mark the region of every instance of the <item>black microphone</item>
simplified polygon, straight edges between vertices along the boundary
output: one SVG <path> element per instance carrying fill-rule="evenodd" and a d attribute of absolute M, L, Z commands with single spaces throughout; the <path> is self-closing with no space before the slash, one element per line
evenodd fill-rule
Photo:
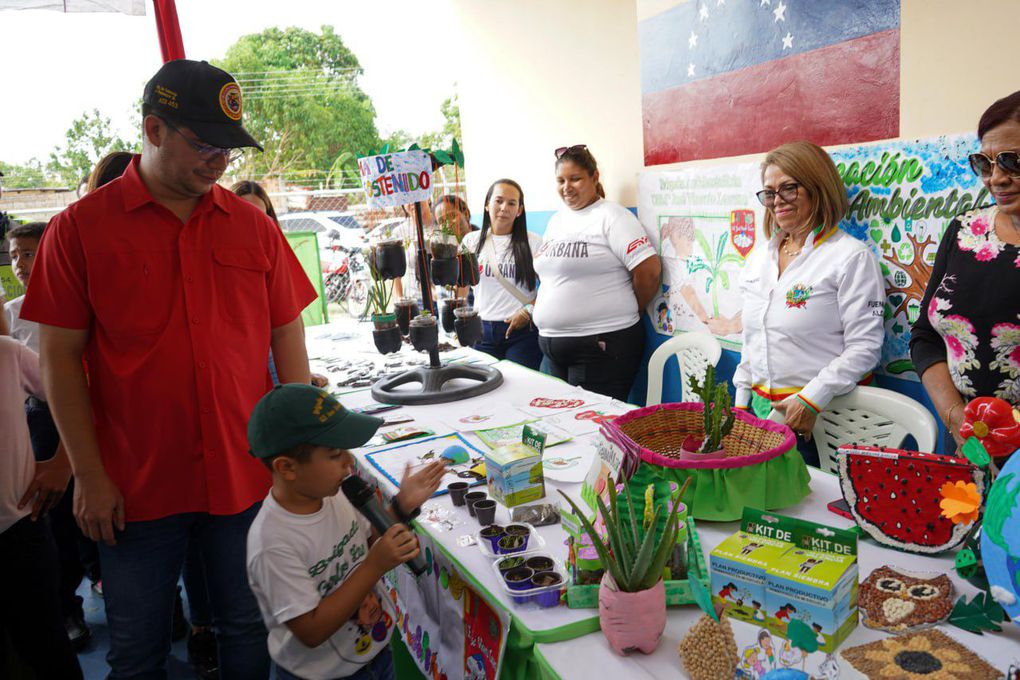
<path fill-rule="evenodd" d="M 380 534 L 384 533 L 397 522 L 385 511 L 379 503 L 373 488 L 359 477 L 351 475 L 342 482 L 341 487 L 343 493 L 351 503 L 369 522 Z M 418 577 L 427 571 L 427 567 L 424 557 L 420 554 L 404 564 Z"/>

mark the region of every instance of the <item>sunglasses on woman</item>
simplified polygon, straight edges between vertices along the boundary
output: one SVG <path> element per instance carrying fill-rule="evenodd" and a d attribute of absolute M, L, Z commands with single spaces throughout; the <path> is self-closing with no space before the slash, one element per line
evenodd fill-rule
<path fill-rule="evenodd" d="M 556 160 L 558 160 L 568 153 L 580 151 L 586 151 L 587 149 L 586 145 L 582 144 L 578 144 L 578 145 L 559 147 L 554 152 Z"/>
<path fill-rule="evenodd" d="M 799 189 L 801 185 L 795 182 L 790 182 L 779 187 L 778 191 L 774 191 L 769 189 L 763 189 L 755 194 L 762 205 L 770 208 L 774 206 L 777 194 L 787 203 L 792 203 L 797 197 Z"/>
<path fill-rule="evenodd" d="M 1020 154 L 1015 151 L 1006 151 L 998 154 L 993 158 L 987 154 L 979 152 L 971 154 L 968 158 L 972 171 L 981 177 L 986 178 L 991 177 L 993 170 L 993 164 L 998 165 L 1001 170 L 1011 177 L 1020 177 Z"/>

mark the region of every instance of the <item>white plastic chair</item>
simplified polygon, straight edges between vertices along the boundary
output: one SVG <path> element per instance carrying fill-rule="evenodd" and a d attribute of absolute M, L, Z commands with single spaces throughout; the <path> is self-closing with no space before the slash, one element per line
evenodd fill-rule
<path fill-rule="evenodd" d="M 835 397 L 817 418 L 812 434 L 818 450 L 821 470 L 838 475 L 836 452 L 840 445 L 855 444 L 900 448 L 908 436 L 913 436 L 918 451 L 933 452 L 936 446 L 938 433 L 936 421 L 931 412 L 916 400 L 891 390 L 867 386 L 859 386 L 845 395 Z M 785 422 L 782 415 L 773 409 L 768 419 L 778 422 Z"/>
<path fill-rule="evenodd" d="M 682 401 L 688 402 L 701 401 L 690 389 L 689 377 L 693 375 L 702 381 L 709 365 L 717 365 L 721 355 L 722 349 L 718 341 L 711 334 L 696 332 L 687 332 L 670 339 L 657 348 L 650 358 L 648 366 L 648 382 L 646 405 L 650 406 L 662 403 L 662 393 L 665 363 L 674 354 L 678 360 L 682 391 Z"/>

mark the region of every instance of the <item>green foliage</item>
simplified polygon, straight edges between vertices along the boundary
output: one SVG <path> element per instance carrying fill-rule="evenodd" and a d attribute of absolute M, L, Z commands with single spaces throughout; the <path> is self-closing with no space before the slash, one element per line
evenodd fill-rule
<path fill-rule="evenodd" d="M 986 592 L 981 592 L 968 603 L 965 596 L 961 596 L 955 604 L 949 618 L 949 623 L 964 630 L 981 635 L 984 632 L 1002 632 L 1000 623 L 1009 619 L 1002 607 Z"/>
<path fill-rule="evenodd" d="M 979 439 L 975 435 L 967 439 L 962 448 L 962 452 L 967 459 L 973 464 L 983 468 L 989 464 L 990 458 L 985 448 Z"/>
<path fill-rule="evenodd" d="M 0 181 L 0 185 L 7 188 L 32 188 L 52 186 L 56 186 L 60 184 L 58 179 L 49 174 L 38 159 L 34 158 L 23 164 L 7 163 L 0 161 L 0 171 L 4 176 Z"/>
<path fill-rule="evenodd" d="M 709 365 L 706 372 L 704 383 L 699 383 L 694 375 L 690 376 L 689 380 L 692 391 L 700 397 L 704 405 L 703 413 L 705 438 L 700 451 L 701 453 L 716 451 L 721 448 L 723 438 L 731 432 L 735 419 L 731 406 L 731 399 L 725 383 L 715 383 L 715 366 Z"/>
<path fill-rule="evenodd" d="M 248 155 L 243 173 L 254 176 L 280 173 L 309 168 L 331 168 L 344 151 L 356 155 L 379 144 L 373 103 L 356 82 L 362 71 L 359 61 L 330 26 L 323 26 L 319 34 L 298 28 L 269 28 L 260 33 L 242 36 L 216 65 L 235 75 L 242 86 L 245 128 L 265 147 L 265 153 Z"/>
<path fill-rule="evenodd" d="M 76 188 L 83 179 L 87 177 L 96 163 L 109 152 L 114 151 L 140 152 L 140 141 L 128 142 L 114 133 L 110 119 L 100 114 L 97 108 L 86 112 L 75 120 L 67 131 L 65 145 L 54 150 L 51 154 L 48 169 L 60 178 L 61 183 L 65 186 Z"/>
<path fill-rule="evenodd" d="M 393 293 L 393 284 L 381 277 L 375 263 L 374 248 L 368 248 L 363 251 L 364 258 L 368 265 L 372 283 L 367 296 L 367 307 L 373 315 L 386 315 Z"/>
<path fill-rule="evenodd" d="M 458 99 L 456 93 L 442 102 L 440 109 L 444 119 L 444 126 L 439 130 L 424 134 L 421 138 L 420 143 L 422 147 L 434 149 L 439 148 L 454 148 L 455 143 L 459 148 L 459 140 L 463 139 L 461 129 L 461 124 Z M 459 164 L 463 168 L 463 157 L 461 156 Z M 401 144 L 393 148 L 404 148 Z"/>
<path fill-rule="evenodd" d="M 666 564 L 676 542 L 679 529 L 678 511 L 680 503 L 676 503 L 667 517 L 665 534 L 656 542 L 656 527 L 663 510 L 662 506 L 656 507 L 649 521 L 638 521 L 627 482 L 624 482 L 624 500 L 628 505 L 629 517 L 623 518 L 615 484 L 609 483 L 609 495 L 610 503 L 608 508 L 600 496 L 595 499 L 606 526 L 608 542 L 600 536 L 588 518 L 568 496 L 560 492 L 570 505 L 573 512 L 580 520 L 592 541 L 602 563 L 622 592 L 639 592 L 653 587 L 663 576 Z"/>

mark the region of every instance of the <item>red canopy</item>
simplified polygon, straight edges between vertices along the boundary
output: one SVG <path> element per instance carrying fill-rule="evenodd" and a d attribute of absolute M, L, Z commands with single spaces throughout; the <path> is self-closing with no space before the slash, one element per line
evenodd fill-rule
<path fill-rule="evenodd" d="M 156 21 L 162 56 L 164 62 L 185 58 L 185 52 L 176 9 L 175 0 L 153 0 Z"/>

